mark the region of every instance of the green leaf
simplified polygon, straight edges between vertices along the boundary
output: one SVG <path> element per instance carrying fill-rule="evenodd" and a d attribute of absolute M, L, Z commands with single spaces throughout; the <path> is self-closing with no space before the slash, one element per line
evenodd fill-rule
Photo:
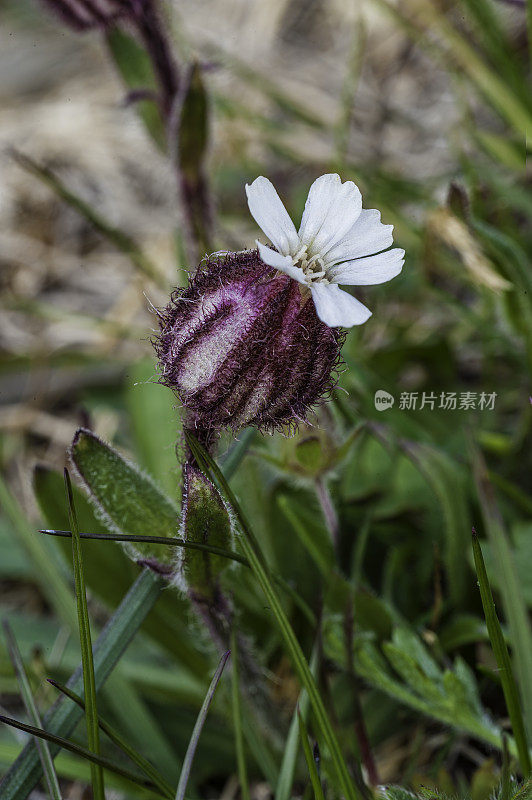
<path fill-rule="evenodd" d="M 392 632 L 392 616 L 385 602 L 376 596 L 365 590 L 358 590 L 354 592 L 354 617 L 357 627 L 362 630 L 372 631 L 380 639 L 388 638 Z"/>
<path fill-rule="evenodd" d="M 79 429 L 75 435 L 70 453 L 72 461 L 97 510 L 109 528 L 119 533 L 136 534 L 152 533 L 158 536 L 171 537 L 176 535 L 178 510 L 175 504 L 159 490 L 151 478 L 143 473 L 138 467 L 125 460 L 120 454 L 88 430 Z M 135 557 L 152 558 L 165 565 L 172 562 L 172 551 L 164 547 L 145 543 L 134 548 Z"/>
<path fill-rule="evenodd" d="M 145 568 L 106 625 L 95 644 L 94 651 L 94 661 L 96 690 L 103 685 L 166 586 L 151 570 Z M 33 743 L 29 743 L 5 775 L 0 785 L 0 795 L 3 800 L 24 800 L 43 774 L 37 752 Z M 63 701 L 53 706 L 43 719 L 43 724 L 50 733 L 64 737 L 72 733 L 83 714 L 79 707 Z M 83 687 L 83 672 L 80 666 L 68 681 L 68 687 L 79 694 Z M 58 746 L 51 746 L 52 757 L 57 751 Z"/>
<path fill-rule="evenodd" d="M 214 698 L 218 684 L 231 651 L 227 651 L 222 657 L 214 675 L 197 718 L 189 743 L 185 757 L 175 797 L 175 800 L 184 800 L 191 769 L 201 733 L 211 704 Z"/>
<path fill-rule="evenodd" d="M 497 663 L 507 708 L 516 742 L 521 768 L 526 778 L 531 772 L 531 763 L 524 724 L 520 706 L 518 690 L 514 678 L 507 646 L 498 620 L 479 541 L 476 535 L 473 535 L 473 550 L 480 592 L 490 640 Z"/>
<path fill-rule="evenodd" d="M 42 727 L 41 721 L 18 646 L 8 622 L 4 620 L 3 625 L 8 648 L 18 682 L 25 709 L 34 727 Z M 36 743 L 48 792 L 51 800 L 61 800 L 60 788 L 48 745 L 45 741 L 36 740 Z"/>
<path fill-rule="evenodd" d="M 383 650 L 394 668 L 412 690 L 424 698 L 429 700 L 434 703 L 436 707 L 444 701 L 444 694 L 441 687 L 431 678 L 426 675 L 413 657 L 398 646 L 389 642 L 383 644 Z"/>
<path fill-rule="evenodd" d="M 153 90 L 154 98 L 138 99 L 135 106 L 149 134 L 160 149 L 166 150 L 166 136 L 165 127 L 158 107 L 156 94 L 157 84 L 149 56 L 136 40 L 118 27 L 111 27 L 105 35 L 111 56 L 126 86 L 131 90 Z"/>
<path fill-rule="evenodd" d="M 89 749 L 96 755 L 100 755 L 100 747 L 96 690 L 90 626 L 87 603 L 83 566 L 83 559 L 80 539 L 69 474 L 65 468 L 64 474 L 70 524 L 72 535 L 72 547 L 79 630 L 83 673 L 87 734 Z M 91 766 L 92 788 L 94 800 L 105 800 L 105 795 L 103 773 L 101 766 L 95 764 Z"/>
<path fill-rule="evenodd" d="M 459 614 L 449 621 L 441 630 L 439 634 L 439 641 L 442 648 L 447 652 L 453 651 L 462 646 L 473 643 L 484 641 L 488 638 L 485 624 L 479 617 L 468 614 Z"/>
<path fill-rule="evenodd" d="M 523 783 L 516 787 L 516 791 L 512 796 L 512 800 L 529 800 L 532 795 L 532 779 L 528 777 Z"/>
<path fill-rule="evenodd" d="M 406 652 L 395 644 L 390 643 L 384 644 L 384 650 L 399 674 L 404 677 L 405 683 L 399 681 L 390 670 L 387 663 L 374 645 L 366 640 L 359 640 L 356 644 L 354 665 L 357 673 L 371 685 L 411 708 L 458 730 L 463 731 L 500 749 L 502 733 L 501 729 L 491 721 L 487 713 L 480 704 L 476 687 L 471 685 L 471 675 L 458 660 L 455 666 L 454 675 L 451 679 L 447 672 L 428 678 L 416 657 L 411 652 Z M 516 753 L 516 742 L 512 739 L 508 742 L 512 753 Z"/>

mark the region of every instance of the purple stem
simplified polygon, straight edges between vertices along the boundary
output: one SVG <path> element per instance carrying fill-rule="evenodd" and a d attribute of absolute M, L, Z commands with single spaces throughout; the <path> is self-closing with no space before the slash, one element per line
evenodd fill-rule
<path fill-rule="evenodd" d="M 131 9 L 136 26 L 143 40 L 155 71 L 161 91 L 161 109 L 166 122 L 170 120 L 179 86 L 179 77 L 177 65 L 173 57 L 166 37 L 162 30 L 160 17 L 154 6 L 152 0 L 130 0 Z"/>

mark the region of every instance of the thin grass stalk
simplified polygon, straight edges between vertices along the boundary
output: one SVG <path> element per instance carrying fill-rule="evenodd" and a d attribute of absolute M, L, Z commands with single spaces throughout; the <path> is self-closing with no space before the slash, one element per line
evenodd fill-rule
<path fill-rule="evenodd" d="M 315 800 L 325 800 L 322 786 L 313 754 L 310 747 L 308 733 L 306 724 L 302 715 L 298 708 L 297 714 L 300 738 L 310 778 L 314 793 Z"/>
<path fill-rule="evenodd" d="M 222 674 L 227 661 L 230 655 L 230 651 L 226 651 L 223 655 L 216 670 L 197 718 L 189 743 L 183 764 L 175 797 L 175 800 L 184 800 L 187 786 L 194 758 L 197 748 L 200 736 L 211 704 L 213 700 Z"/>
<path fill-rule="evenodd" d="M 508 626 L 517 681 L 523 706 L 523 717 L 528 739 L 532 740 L 532 684 L 530 678 L 532 674 L 532 633 L 528 612 L 525 605 L 513 555 L 498 507 L 493 489 L 487 477 L 485 463 L 480 452 L 470 444 L 472 450 L 474 474 L 485 527 L 500 574 L 500 592 L 505 616 Z"/>
<path fill-rule="evenodd" d="M 523 776 L 528 777 L 531 770 L 531 763 L 523 717 L 521 711 L 518 689 L 513 674 L 509 654 L 496 612 L 494 601 L 487 574 L 480 544 L 477 535 L 473 532 L 472 542 L 475 565 L 480 593 L 490 641 L 497 663 L 507 709 L 511 722 Z"/>
<path fill-rule="evenodd" d="M 34 726 L 42 728 L 42 724 L 19 649 L 13 632 L 7 620 L 3 620 L 3 626 L 8 650 L 16 674 L 22 698 L 29 718 Z M 36 740 L 36 744 L 39 755 L 48 792 L 51 800 L 61 800 L 61 794 L 57 776 L 47 742 Z"/>
<path fill-rule="evenodd" d="M 503 734 L 502 741 L 502 748 L 503 754 L 502 761 L 500 785 L 500 800 L 510 800 L 511 794 L 511 761 L 508 744 L 508 739 L 506 734 Z"/>
<path fill-rule="evenodd" d="M 285 746 L 284 752 L 276 788 L 275 793 L 275 800 L 289 800 L 292 796 L 292 790 L 298 753 L 299 727 L 298 714 L 301 714 L 305 720 L 308 713 L 309 701 L 307 693 L 303 688 L 299 695 L 296 708 L 292 717 L 291 723 Z M 317 642 L 313 649 L 310 664 L 310 669 L 315 677 L 318 665 L 318 646 Z"/>
<path fill-rule="evenodd" d="M 246 558 L 237 552 L 202 543 L 194 542 L 172 537 L 162 537 L 132 534 L 100 534 L 84 532 L 79 532 L 80 539 L 126 542 L 143 542 L 194 549 L 225 557 L 250 568 L 250 564 Z M 272 575 L 274 580 L 278 586 L 284 590 L 292 599 L 311 624 L 315 624 L 316 620 L 313 612 L 306 602 L 289 583 L 281 575 Z M 39 533 L 65 538 L 71 537 L 71 531 L 52 529 L 39 529 Z"/>
<path fill-rule="evenodd" d="M 236 628 L 233 620 L 231 635 L 232 675 L 232 700 L 233 720 L 235 735 L 235 746 L 239 781 L 242 800 L 250 800 L 250 794 L 244 745 L 244 738 L 242 726 L 242 718 L 241 699 L 239 683 L 239 663 L 238 640 L 236 633 Z"/>
<path fill-rule="evenodd" d="M 72 533 L 72 547 L 75 585 L 78 613 L 79 630 L 83 672 L 87 734 L 89 749 L 97 755 L 100 755 L 100 748 L 95 676 L 90 627 L 90 622 L 88 612 L 81 545 L 69 473 L 65 468 L 64 474 L 69 516 Z M 95 763 L 91 763 L 92 788 L 94 800 L 105 800 L 104 780 L 102 767 Z"/>

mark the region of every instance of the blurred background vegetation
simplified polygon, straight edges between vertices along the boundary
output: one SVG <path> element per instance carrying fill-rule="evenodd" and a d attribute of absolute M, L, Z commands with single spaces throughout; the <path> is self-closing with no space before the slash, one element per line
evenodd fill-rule
<path fill-rule="evenodd" d="M 153 312 L 207 250 L 251 248 L 258 233 L 245 203 L 244 184 L 262 173 L 272 180 L 296 220 L 313 178 L 333 170 L 360 185 L 366 208 L 379 208 L 407 255 L 403 274 L 391 283 L 362 292 L 374 315 L 363 328 L 350 330 L 344 350 L 346 365 L 335 398 L 294 438 L 245 434 L 236 445 L 228 436 L 220 448 L 220 459 L 234 457 L 232 485 L 250 518 L 273 571 L 292 584 L 318 620 L 319 681 L 348 756 L 355 764 L 360 703 L 380 782 L 485 800 L 500 781 L 502 730 L 509 730 L 508 714 L 483 616 L 471 548 L 472 525 L 479 534 L 514 664 L 528 736 L 532 735 L 531 633 L 527 615 L 532 601 L 531 445 L 532 287 L 531 175 L 526 165 L 526 132 L 532 117 L 526 4 L 486 0 L 363 0 L 236 0 L 168 3 L 160 8 L 185 88 L 170 154 L 152 93 L 156 80 L 141 44 L 125 27 L 74 33 L 38 1 L 4 0 L 1 10 L 0 299 L 0 559 L 1 615 L 10 619 L 41 711 L 57 697 L 45 676 L 65 681 L 80 660 L 72 613 L 71 544 L 38 537 L 38 527 L 69 528 L 61 472 L 75 429 L 87 426 L 143 468 L 174 501 L 179 501 L 180 411 L 168 390 L 158 385 L 150 339 L 157 322 Z M 166 591 L 101 693 L 100 711 L 171 780 L 175 779 L 218 656 L 185 599 Z M 286 767 L 286 737 L 300 689 L 259 589 L 249 574 L 235 567 L 223 578 L 273 698 L 279 730 L 263 731 L 248 720 L 245 739 L 252 797 L 283 800 L 310 792 L 302 752 Z M 194 761 L 192 796 L 234 798 L 239 792 L 232 728 L 230 681 L 222 685 Z M 118 544 L 91 542 L 84 546 L 91 615 L 96 636 L 139 572 Z M 86 761 L 64 752 L 55 762 L 66 798 L 80 798 L 90 775 Z M 5 641 L 0 644 L 0 701 L 8 716 L 25 716 Z M 307 655 L 316 641 L 316 623 L 285 597 L 292 624 Z M 25 742 L 20 733 L 1 726 L 0 771 L 8 770 Z M 107 531 L 80 492 L 75 495 L 82 531 Z M 476 408 L 441 409 L 440 393 L 476 393 Z M 150 797 L 150 793 L 112 776 L 108 784 L 119 797 Z M 322 504 L 332 504 L 340 537 L 334 554 Z M 381 388 L 395 397 L 393 408 L 377 411 L 373 394 Z M 401 408 L 401 393 L 418 393 L 417 408 Z M 493 407 L 478 408 L 480 393 L 496 394 Z M 421 406 L 422 393 L 435 394 L 434 408 Z M 346 602 L 354 619 L 346 634 Z"/>

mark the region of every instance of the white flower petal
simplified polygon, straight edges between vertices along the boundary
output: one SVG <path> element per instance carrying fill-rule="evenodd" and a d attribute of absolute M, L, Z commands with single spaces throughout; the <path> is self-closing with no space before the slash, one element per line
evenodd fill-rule
<path fill-rule="evenodd" d="M 362 209 L 355 223 L 342 239 L 323 254 L 325 265 L 330 266 L 342 261 L 346 261 L 377 253 L 390 247 L 393 242 L 392 232 L 394 226 L 381 224 L 381 213 L 375 209 Z"/>
<path fill-rule="evenodd" d="M 307 246 L 310 255 L 322 255 L 342 240 L 345 235 L 353 226 L 361 212 L 362 202 L 360 191 L 352 181 L 342 183 L 338 174 L 326 174 L 317 179 L 311 186 L 306 203 L 299 232 L 299 237 L 302 244 Z"/>
<path fill-rule="evenodd" d="M 301 283 L 306 283 L 305 275 L 302 269 L 293 265 L 292 258 L 289 256 L 283 255 L 277 252 L 257 241 L 256 242 L 261 260 L 266 264 L 279 270 L 287 274 L 292 278 Z"/>
<path fill-rule="evenodd" d="M 371 311 L 356 299 L 341 289 L 335 284 L 314 283 L 311 287 L 311 291 L 318 317 L 329 327 L 349 327 L 364 323 L 371 315 Z"/>
<path fill-rule="evenodd" d="M 386 282 L 397 276 L 401 271 L 404 262 L 405 250 L 398 248 L 394 248 L 382 253 L 339 264 L 329 269 L 327 273 L 327 278 L 337 284 L 350 285 L 374 285 Z"/>
<path fill-rule="evenodd" d="M 299 239 L 294 225 L 272 183 L 261 175 L 252 184 L 245 187 L 250 211 L 255 220 L 268 238 L 282 255 L 295 254 L 299 246 Z"/>

